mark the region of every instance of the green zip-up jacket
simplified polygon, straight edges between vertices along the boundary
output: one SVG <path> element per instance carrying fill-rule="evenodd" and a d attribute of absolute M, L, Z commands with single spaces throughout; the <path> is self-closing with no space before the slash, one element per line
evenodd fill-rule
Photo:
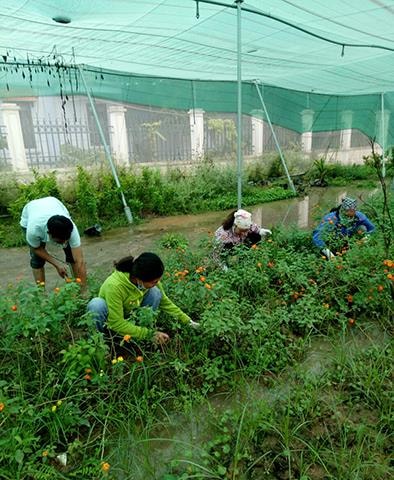
<path fill-rule="evenodd" d="M 105 300 L 108 308 L 108 312 L 107 327 L 120 335 L 130 335 L 136 339 L 145 339 L 152 336 L 155 332 L 145 327 L 138 326 L 127 319 L 133 310 L 140 306 L 143 298 L 148 290 L 139 290 L 129 279 L 129 273 L 120 272 L 115 270 L 104 282 L 101 287 L 99 293 L 99 297 Z M 157 286 L 163 293 L 159 307 L 160 310 L 167 313 L 174 318 L 186 324 L 190 322 L 190 317 L 186 314 L 169 299 L 165 293 L 160 281 Z"/>

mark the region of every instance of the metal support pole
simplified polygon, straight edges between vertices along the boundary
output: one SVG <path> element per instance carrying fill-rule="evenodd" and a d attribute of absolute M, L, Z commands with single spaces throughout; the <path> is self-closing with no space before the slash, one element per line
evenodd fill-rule
<path fill-rule="evenodd" d="M 241 5 L 244 0 L 237 0 L 235 1 L 237 8 L 237 205 L 239 210 L 242 205 L 242 179 L 243 163 L 242 140 L 242 68 L 242 54 L 241 50 L 242 46 L 241 37 Z"/>
<path fill-rule="evenodd" d="M 266 118 L 271 130 L 275 144 L 278 150 L 283 168 L 284 170 L 290 187 L 293 192 L 296 193 L 296 190 L 293 182 L 289 174 L 287 166 L 283 155 L 278 141 L 274 130 L 263 98 L 257 83 L 255 80 L 255 85 L 262 105 Z"/>
<path fill-rule="evenodd" d="M 81 66 L 78 66 L 78 70 L 85 88 L 86 92 L 92 111 L 98 130 L 100 138 L 103 144 L 105 153 L 110 165 L 111 170 L 117 187 L 119 189 L 124 210 L 128 222 L 130 225 L 133 221 L 132 213 L 130 209 L 126 202 L 126 201 L 113 161 L 112 157 L 101 126 L 94 103 L 86 82 Z"/>
<path fill-rule="evenodd" d="M 381 136 L 382 156 L 382 177 L 385 178 L 386 174 L 386 169 L 385 148 L 385 124 L 384 97 L 384 93 L 381 93 Z"/>

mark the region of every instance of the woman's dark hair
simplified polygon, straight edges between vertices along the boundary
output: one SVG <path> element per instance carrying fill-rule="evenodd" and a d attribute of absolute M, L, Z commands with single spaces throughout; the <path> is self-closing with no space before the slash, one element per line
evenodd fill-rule
<path fill-rule="evenodd" d="M 234 210 L 228 215 L 222 224 L 223 229 L 226 230 L 230 230 L 233 226 L 235 218 L 234 215 L 235 214 L 237 210 Z"/>
<path fill-rule="evenodd" d="M 121 272 L 128 273 L 132 276 L 144 281 L 150 281 L 161 277 L 164 272 L 164 265 L 161 259 L 156 254 L 149 252 L 145 252 L 135 259 L 131 256 L 124 257 L 115 263 L 116 270 Z"/>
<path fill-rule="evenodd" d="M 55 215 L 50 217 L 47 223 L 47 228 L 50 235 L 55 238 L 63 240 L 69 240 L 73 229 L 73 225 L 72 221 L 68 218 L 64 216 L 60 215 Z"/>

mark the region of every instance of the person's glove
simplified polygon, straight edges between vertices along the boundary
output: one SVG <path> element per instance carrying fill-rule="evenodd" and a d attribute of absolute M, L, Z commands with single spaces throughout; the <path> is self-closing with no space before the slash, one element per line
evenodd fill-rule
<path fill-rule="evenodd" d="M 335 256 L 328 248 L 324 248 L 326 249 L 322 249 L 321 253 L 325 256 L 326 256 L 327 260 L 329 260 L 336 257 Z"/>
<path fill-rule="evenodd" d="M 271 235 L 272 233 L 272 231 L 268 229 L 262 228 L 259 231 L 259 233 L 262 237 L 267 235 Z"/>
<path fill-rule="evenodd" d="M 190 319 L 189 324 L 193 329 L 198 329 L 200 327 L 200 323 L 194 321 Z"/>

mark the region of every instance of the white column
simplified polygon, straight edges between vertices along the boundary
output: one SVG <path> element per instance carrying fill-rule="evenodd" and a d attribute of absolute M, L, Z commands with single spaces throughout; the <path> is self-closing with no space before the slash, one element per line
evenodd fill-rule
<path fill-rule="evenodd" d="M 204 110 L 199 108 L 195 109 L 192 109 L 188 111 L 190 123 L 191 145 L 191 155 L 193 160 L 197 160 L 204 155 Z"/>
<path fill-rule="evenodd" d="M 312 150 L 312 129 L 313 123 L 314 111 L 310 109 L 305 109 L 301 112 L 302 118 L 302 125 L 303 131 L 301 139 L 302 146 L 302 150 L 306 153 L 310 153 Z"/>
<path fill-rule="evenodd" d="M 342 112 L 342 124 L 344 128 L 341 130 L 340 143 L 340 149 L 343 150 L 349 150 L 351 147 L 351 140 L 352 126 L 353 112 L 349 110 Z"/>
<path fill-rule="evenodd" d="M 353 111 L 347 110 L 342 112 L 341 118 L 342 128 L 340 135 L 340 145 L 339 147 L 341 154 L 342 163 L 347 164 L 349 163 L 349 151 L 351 147 L 352 125 L 353 115 Z"/>
<path fill-rule="evenodd" d="M 108 109 L 110 133 L 111 150 L 118 164 L 129 165 L 129 156 L 128 139 L 126 125 L 125 113 L 127 109 L 120 105 L 110 105 Z"/>
<path fill-rule="evenodd" d="M 298 213 L 297 224 L 299 228 L 306 228 L 308 227 L 309 215 L 309 196 L 305 196 L 304 199 L 298 202 Z"/>
<path fill-rule="evenodd" d="M 252 149 L 253 155 L 257 156 L 263 154 L 264 144 L 264 136 L 263 138 L 264 130 L 264 122 L 260 117 L 256 116 L 251 117 L 252 127 Z M 253 111 L 252 114 L 253 115 Z"/>
<path fill-rule="evenodd" d="M 381 153 L 382 146 L 384 143 L 386 150 L 389 145 L 387 145 L 387 140 L 388 130 L 390 118 L 390 111 L 385 109 L 383 113 L 384 118 L 383 119 L 384 125 L 382 125 L 382 112 L 380 111 L 376 112 L 376 132 L 377 130 L 376 140 L 379 144 L 381 148 L 380 147 L 380 151 Z"/>
<path fill-rule="evenodd" d="M 16 104 L 10 103 L 0 104 L 0 111 L 3 123 L 6 128 L 7 143 L 10 154 L 12 167 L 14 171 L 26 171 L 29 169 L 26 156 L 19 111 L 20 111 L 20 107 Z"/>

